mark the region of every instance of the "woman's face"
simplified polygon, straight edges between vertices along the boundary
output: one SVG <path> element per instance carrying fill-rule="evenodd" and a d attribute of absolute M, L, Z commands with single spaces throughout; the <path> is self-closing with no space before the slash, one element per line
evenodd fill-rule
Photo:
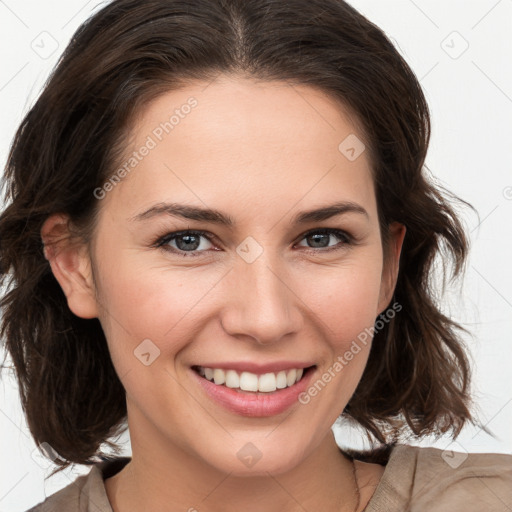
<path fill-rule="evenodd" d="M 367 360 L 370 344 L 352 344 L 390 303 L 397 265 L 383 266 L 383 252 L 368 155 L 361 141 L 363 136 L 333 100 L 313 88 L 222 77 L 211 84 L 201 83 L 162 95 L 148 105 L 136 120 L 121 168 L 127 164 L 100 193 L 100 215 L 91 250 L 97 298 L 97 313 L 107 338 L 113 362 L 126 391 L 129 424 L 134 454 L 139 450 L 154 457 L 181 453 L 233 474 L 277 473 L 294 467 L 319 447 L 356 389 Z M 393 229 L 390 263 L 397 261 L 404 230 Z M 313 214 L 305 213 L 335 206 L 340 208 Z M 80 316 L 82 305 L 73 303 L 72 309 Z M 172 238 L 170 234 L 180 231 L 181 237 Z"/>

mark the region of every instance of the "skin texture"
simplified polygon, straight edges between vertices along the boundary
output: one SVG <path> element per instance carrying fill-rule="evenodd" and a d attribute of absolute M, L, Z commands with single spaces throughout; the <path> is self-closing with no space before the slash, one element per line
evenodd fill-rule
<path fill-rule="evenodd" d="M 316 365 L 313 383 L 348 349 L 352 341 L 390 305 L 405 228 L 393 223 L 385 266 L 368 150 L 352 162 L 337 149 L 349 134 L 365 138 L 338 103 L 320 91 L 283 82 L 264 82 L 223 75 L 212 83 L 194 83 L 182 89 L 163 94 L 146 106 L 133 124 L 126 150 L 126 158 L 143 146 L 156 127 L 193 96 L 198 105 L 155 145 L 128 175 L 101 200 L 99 220 L 90 246 L 63 241 L 46 249 L 46 255 L 75 315 L 87 318 L 98 317 L 104 329 L 115 368 L 125 388 L 133 458 L 123 471 L 105 482 L 114 511 L 158 510 L 257 511 L 356 510 L 357 500 L 351 462 L 338 449 L 330 428 L 353 394 L 365 368 L 370 342 L 307 404 L 296 403 L 282 414 L 261 418 L 249 418 L 228 411 L 213 402 L 200 387 L 190 366 L 215 361 L 258 362 L 301 361 Z M 232 227 L 160 214 L 140 221 L 132 218 L 163 201 L 218 209 L 235 219 Z M 202 237 L 194 256 L 183 257 L 153 244 L 166 233 L 188 229 L 203 230 L 216 236 L 212 241 Z M 290 224 L 296 213 L 347 200 L 363 207 L 368 215 L 352 212 L 303 225 Z M 361 494 L 358 510 L 363 509 L 384 471 L 382 466 L 357 462 L 357 479 Z M 41 234 L 46 242 L 66 235 L 66 216 L 54 215 L 46 221 Z M 315 246 L 305 234 L 323 228 L 341 229 L 355 237 L 352 245 L 332 234 Z M 159 356 L 147 367 L 133 353 L 145 338 L 159 348 Z M 236 250 L 251 236 L 263 252 L 249 264 Z M 236 453 L 250 442 L 263 456 L 251 468 L 242 463 Z M 176 241 L 166 243 L 179 253 Z M 340 248 L 326 253 L 325 246 Z"/>

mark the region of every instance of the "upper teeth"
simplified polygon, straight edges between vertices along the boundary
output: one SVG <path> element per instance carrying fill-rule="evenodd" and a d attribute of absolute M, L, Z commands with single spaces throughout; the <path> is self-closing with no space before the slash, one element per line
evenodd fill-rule
<path fill-rule="evenodd" d="M 303 374 L 303 369 L 292 369 L 285 371 L 284 370 L 277 373 L 267 373 L 260 375 L 245 371 L 240 374 L 233 370 L 215 369 L 203 367 L 199 367 L 199 374 L 218 385 L 224 385 L 230 388 L 237 388 L 246 391 L 273 392 L 277 389 L 282 389 L 291 386 L 300 380 Z"/>

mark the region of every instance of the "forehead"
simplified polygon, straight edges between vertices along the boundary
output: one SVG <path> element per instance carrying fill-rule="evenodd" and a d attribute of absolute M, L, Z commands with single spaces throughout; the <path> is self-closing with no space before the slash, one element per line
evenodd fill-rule
<path fill-rule="evenodd" d="M 308 206 L 339 200 L 362 201 L 370 211 L 374 203 L 373 186 L 367 153 L 363 142 L 364 136 L 344 106 L 318 89 L 281 82 L 266 82 L 222 76 L 211 83 L 197 82 L 177 90 L 164 93 L 145 106 L 133 124 L 123 161 L 118 164 L 126 169 L 123 180 L 109 196 L 120 208 L 143 207 L 154 201 L 177 200 L 193 203 L 214 204 L 219 208 L 229 204 L 232 209 L 238 205 L 242 214 L 244 207 L 254 204 L 263 210 L 280 205 L 289 211 L 298 202 L 307 201 Z"/>

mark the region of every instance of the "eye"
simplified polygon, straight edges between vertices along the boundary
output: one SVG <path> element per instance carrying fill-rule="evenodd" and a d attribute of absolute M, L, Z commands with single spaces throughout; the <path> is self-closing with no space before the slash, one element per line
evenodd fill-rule
<path fill-rule="evenodd" d="M 188 230 L 170 233 L 162 237 L 153 244 L 154 247 L 159 247 L 169 252 L 185 257 L 193 257 L 200 256 L 202 252 L 206 252 L 213 247 L 212 242 L 214 236 L 204 231 Z M 352 245 L 353 241 L 352 237 L 344 231 L 337 229 L 326 229 L 313 230 L 303 235 L 301 239 L 313 245 L 308 247 L 306 252 L 323 253 L 341 249 L 348 245 Z M 334 245 L 329 245 L 329 238 L 334 237 L 341 241 Z M 200 242 L 202 238 L 206 240 L 206 244 Z"/>
<path fill-rule="evenodd" d="M 185 257 L 191 256 L 195 256 L 199 255 L 194 252 L 203 252 L 209 248 L 207 244 L 211 244 L 212 236 L 203 231 L 189 231 L 184 231 L 169 233 L 157 241 L 156 246 Z M 204 246 L 205 244 L 201 242 L 201 238 L 207 239 L 206 248 Z"/>
<path fill-rule="evenodd" d="M 321 229 L 319 230 L 311 231 L 303 235 L 302 240 L 305 240 L 312 245 L 307 249 L 324 249 L 320 251 L 306 251 L 309 252 L 328 252 L 341 249 L 345 246 L 353 243 L 352 237 L 347 233 L 338 229 Z M 329 240 L 334 237 L 343 242 L 333 245 L 329 245 Z"/>

